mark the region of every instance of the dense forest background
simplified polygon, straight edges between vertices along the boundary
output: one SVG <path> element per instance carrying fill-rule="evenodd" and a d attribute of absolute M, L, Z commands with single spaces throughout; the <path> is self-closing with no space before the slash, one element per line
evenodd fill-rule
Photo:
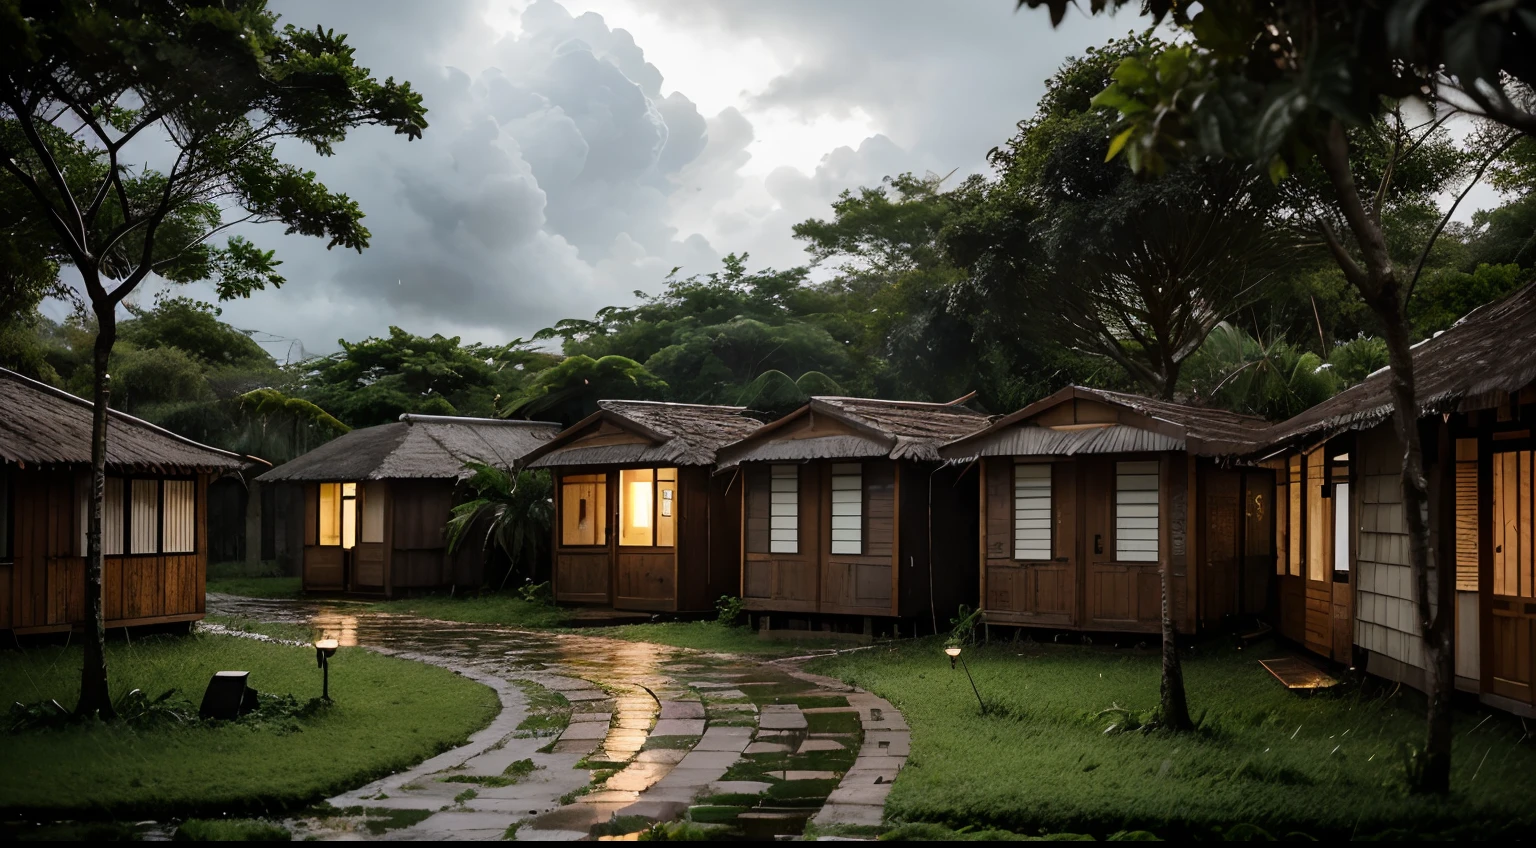
<path fill-rule="evenodd" d="M 1071 383 L 1108 387 L 1280 418 L 1307 408 L 1387 364 L 1369 312 L 1315 234 L 1295 225 L 1326 205 L 1326 181 L 1316 174 L 1277 175 L 1193 161 L 1156 180 L 1135 177 L 1121 160 L 1104 161 L 1116 111 L 1093 102 L 1122 58 L 1157 47 L 1145 36 L 1110 43 L 1062 66 L 1037 108 L 991 152 L 992 173 L 972 177 L 902 174 L 844 194 L 825 218 L 803 221 L 787 234 L 805 244 L 807 264 L 787 269 L 754 267 L 748 255 L 729 255 L 717 272 L 664 278 L 634 303 L 564 320 L 528 339 L 497 347 L 392 327 L 387 337 L 342 342 L 336 354 L 282 364 L 209 305 L 165 294 L 121 322 L 112 364 L 112 405 L 198 440 L 283 461 L 347 430 L 395 420 L 402 412 L 576 421 L 604 397 L 745 405 L 773 417 L 820 393 L 944 401 L 977 391 L 975 404 L 990 412 L 1010 411 Z M 1352 131 L 1363 184 L 1384 186 L 1376 200 L 1398 267 L 1414 270 L 1409 311 L 1420 339 L 1536 278 L 1536 147 L 1527 139 L 1496 151 L 1480 129 L 1399 112 Z M 69 297 L 57 282 L 57 268 L 10 262 L 0 318 L 0 365 L 82 395 L 89 394 L 92 327 L 84 316 L 56 323 L 37 311 L 44 297 Z M 1452 221 L 1453 203 L 1478 178 L 1499 190 L 1502 205 Z M 24 229 L 12 225 L 0 251 L 25 256 Z"/>

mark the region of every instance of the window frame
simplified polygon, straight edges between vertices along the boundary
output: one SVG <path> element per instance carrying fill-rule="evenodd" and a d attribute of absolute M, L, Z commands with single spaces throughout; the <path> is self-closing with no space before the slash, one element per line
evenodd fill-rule
<path fill-rule="evenodd" d="M 1010 487 L 1012 504 L 1010 509 L 1012 530 L 1011 535 L 1011 559 L 1017 562 L 1049 562 L 1054 560 L 1056 547 L 1055 519 L 1054 463 L 1050 461 L 1033 461 L 1016 459 L 1013 464 Z M 1018 522 L 1024 519 L 1019 518 L 1021 497 L 1019 469 L 1026 467 L 1033 468 L 1045 467 L 1046 471 L 1044 476 L 1045 484 L 1044 489 L 1047 503 L 1046 556 L 1037 558 L 1023 556 L 1019 541 L 1019 531 Z"/>
<path fill-rule="evenodd" d="M 557 476 L 555 497 L 558 503 L 559 521 L 556 530 L 557 540 L 559 548 L 594 549 L 607 548 L 610 543 L 609 492 L 611 474 L 606 471 L 561 474 Z M 566 486 L 601 486 L 601 492 L 594 490 L 594 500 L 589 513 L 590 520 L 596 521 L 601 520 L 601 525 L 594 528 L 592 543 L 568 542 L 565 523 L 567 510 L 565 496 Z M 597 502 L 599 493 L 601 503 Z"/>
<path fill-rule="evenodd" d="M 865 483 L 864 462 L 837 462 L 830 465 L 829 474 L 829 501 L 828 554 L 834 556 L 863 556 L 865 551 L 865 522 L 867 518 L 867 498 Z M 846 532 L 848 528 L 837 528 L 838 510 L 838 491 L 854 491 L 856 496 L 857 511 L 854 532 L 858 535 L 856 540 L 836 539 L 839 529 Z M 841 479 L 854 478 L 858 484 L 851 489 L 839 489 L 837 481 Z M 851 544 L 856 549 L 850 550 L 838 546 Z M 848 473 L 848 467 L 857 468 L 857 473 Z"/>
<path fill-rule="evenodd" d="M 123 558 L 198 554 L 198 540 L 197 529 L 203 516 L 204 507 L 198 496 L 197 475 L 110 475 L 106 477 L 106 486 L 115 479 L 121 485 L 120 512 L 122 535 L 120 549 L 117 553 L 107 552 L 107 539 L 103 536 L 103 556 Z M 187 482 L 192 484 L 192 551 L 165 551 L 165 483 L 170 481 Z M 154 541 L 152 550 L 134 552 L 134 528 L 133 490 L 135 482 L 154 482 L 156 514 L 154 522 Z M 76 499 L 80 514 L 79 541 L 80 546 L 79 556 L 86 556 L 89 500 L 89 477 L 85 476 L 85 489 L 78 490 Z M 104 499 L 103 508 L 103 534 L 106 530 L 106 504 Z"/>
<path fill-rule="evenodd" d="M 615 544 L 621 548 L 648 548 L 668 550 L 677 548 L 677 525 L 679 517 L 679 474 L 677 466 L 646 466 L 646 467 L 619 469 L 618 514 L 618 531 Z M 649 543 L 625 543 L 626 514 L 625 509 L 629 486 L 643 481 L 626 481 L 625 474 L 631 472 L 649 472 L 650 478 Z M 660 544 L 663 519 L 670 525 L 671 544 Z M 671 501 L 671 515 L 663 515 L 663 501 Z M 670 484 L 671 498 L 664 498 L 664 484 Z M 663 474 L 670 472 L 670 479 L 663 479 Z"/>
<path fill-rule="evenodd" d="M 1165 519 L 1162 508 L 1162 461 L 1155 459 L 1124 459 L 1115 461 L 1114 505 L 1112 522 L 1113 532 L 1111 542 L 1112 562 L 1123 563 L 1161 563 L 1163 554 L 1161 534 Z M 1126 557 L 1125 553 L 1144 554 L 1144 551 L 1122 551 L 1121 544 L 1126 540 L 1122 538 L 1121 517 L 1121 477 L 1153 477 L 1155 482 L 1151 490 L 1153 497 L 1150 504 L 1155 513 L 1152 519 L 1154 523 L 1151 556 Z M 1122 471 L 1122 467 L 1130 465 L 1152 465 L 1152 471 Z M 1142 489 L 1133 489 L 1126 492 L 1144 492 L 1150 490 Z M 1138 505 L 1129 502 L 1125 506 Z"/>

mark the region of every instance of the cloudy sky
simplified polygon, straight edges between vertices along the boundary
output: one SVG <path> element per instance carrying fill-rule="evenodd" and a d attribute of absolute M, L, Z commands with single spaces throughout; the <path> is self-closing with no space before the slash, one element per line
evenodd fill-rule
<path fill-rule="evenodd" d="M 283 22 L 347 32 L 361 63 L 379 75 L 407 79 L 424 94 L 430 127 L 416 143 L 379 129 L 360 129 L 325 160 L 295 145 L 280 152 L 362 203 L 373 239 L 364 254 L 326 250 L 322 241 L 285 235 L 273 225 L 246 234 L 278 252 L 288 284 L 225 308 L 226 321 L 253 331 L 279 359 L 336 350 L 338 340 L 385 333 L 389 325 L 495 343 L 527 336 L 565 316 L 589 316 L 600 306 L 633 301 L 635 289 L 655 292 L 673 266 L 685 275 L 713 271 L 727 252 L 749 252 L 753 267 L 801 265 L 807 257 L 790 235 L 791 224 L 825 214 L 838 192 L 906 171 L 965 174 L 985 169 L 984 155 L 1032 111 L 1046 78 L 1065 58 L 1130 30 L 1139 20 L 1073 17 L 1053 31 L 1044 12 L 1014 11 L 1012 0 L 940 4 L 918 0 L 772 0 L 537 0 L 519 3 L 506 0 L 329 0 L 325 2 L 274 1 Z"/>

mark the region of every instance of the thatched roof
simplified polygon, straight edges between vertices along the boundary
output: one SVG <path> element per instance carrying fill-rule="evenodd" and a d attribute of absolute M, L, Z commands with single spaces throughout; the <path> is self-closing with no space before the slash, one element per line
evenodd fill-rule
<path fill-rule="evenodd" d="M 1413 350 L 1414 375 L 1420 416 L 1494 408 L 1536 380 L 1536 283 L 1530 284 L 1502 300 L 1471 311 L 1450 328 L 1417 345 Z M 1391 368 L 1383 368 L 1359 384 L 1272 428 L 1266 444 L 1275 449 L 1325 439 L 1344 431 L 1369 429 L 1387 420 L 1395 408 L 1390 393 Z"/>
<path fill-rule="evenodd" d="M 5 369 L 0 369 L 0 461 L 22 465 L 90 465 L 93 403 Z M 109 409 L 107 468 L 119 472 L 182 473 L 235 471 L 251 464 L 265 465 L 265 461 L 206 446 L 124 413 Z"/>
<path fill-rule="evenodd" d="M 556 423 L 405 414 L 396 422 L 354 430 L 260 476 L 261 482 L 310 482 L 403 479 L 460 479 L 469 475 L 464 463 L 473 460 L 510 469 L 526 454 L 548 441 L 558 430 Z"/>
<path fill-rule="evenodd" d="M 806 405 L 719 452 L 723 468 L 745 461 L 778 461 L 886 456 L 892 459 L 937 460 L 940 445 L 986 426 L 989 418 L 957 403 L 937 403 L 820 396 L 812 398 Z M 853 433 L 799 438 L 779 438 L 798 420 L 820 415 L 847 426 Z"/>
<path fill-rule="evenodd" d="M 1269 425 L 1264 419 L 1221 410 L 1196 407 L 1124 393 L 1084 387 L 1068 387 L 945 446 L 940 453 L 953 461 L 981 456 L 1056 456 L 1174 450 L 1209 456 L 1245 454 L 1262 445 Z M 1119 410 L 1116 421 L 1054 428 L 1038 424 L 1032 420 L 1051 408 L 1080 399 L 1098 402 Z"/>
<path fill-rule="evenodd" d="M 760 422 L 743 416 L 745 409 L 741 407 L 621 400 L 599 401 L 599 410 L 561 433 L 523 459 L 527 467 L 540 468 L 609 465 L 713 465 L 718 448 L 748 435 L 762 426 Z M 606 424 L 633 437 L 620 440 L 607 439 L 593 444 L 589 438 Z"/>

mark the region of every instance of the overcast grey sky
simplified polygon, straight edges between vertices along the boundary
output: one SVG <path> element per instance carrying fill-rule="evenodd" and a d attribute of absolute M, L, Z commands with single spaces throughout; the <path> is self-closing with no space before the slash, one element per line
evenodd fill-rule
<path fill-rule="evenodd" d="M 604 305 L 633 302 L 635 289 L 656 292 L 673 266 L 685 275 L 716 270 L 727 252 L 750 252 L 752 267 L 801 265 L 807 257 L 790 235 L 791 224 L 825 214 L 838 192 L 905 171 L 965 174 L 985 170 L 985 151 L 1009 138 L 1016 122 L 1032 113 L 1045 79 L 1064 59 L 1142 23 L 1133 17 L 1088 19 L 1078 14 L 1053 31 L 1044 12 L 1014 11 L 1013 0 L 846 0 L 831 3 L 808 0 L 524 0 L 273 0 L 283 22 L 347 32 L 361 63 L 380 75 L 409 80 L 424 94 L 430 127 L 416 143 L 377 129 L 358 130 L 326 160 L 296 145 L 279 152 L 362 203 L 373 244 L 364 254 L 326 250 L 321 240 L 284 235 L 278 226 L 252 227 L 244 234 L 278 253 L 288 284 L 225 307 L 225 319 L 258 335 L 279 359 L 336 350 L 338 341 L 385 333 L 390 325 L 493 343 L 527 336 L 563 317 L 588 316 Z M 212 301 L 211 287 L 194 284 L 186 293 Z M 153 286 L 135 295 L 148 306 Z"/>

